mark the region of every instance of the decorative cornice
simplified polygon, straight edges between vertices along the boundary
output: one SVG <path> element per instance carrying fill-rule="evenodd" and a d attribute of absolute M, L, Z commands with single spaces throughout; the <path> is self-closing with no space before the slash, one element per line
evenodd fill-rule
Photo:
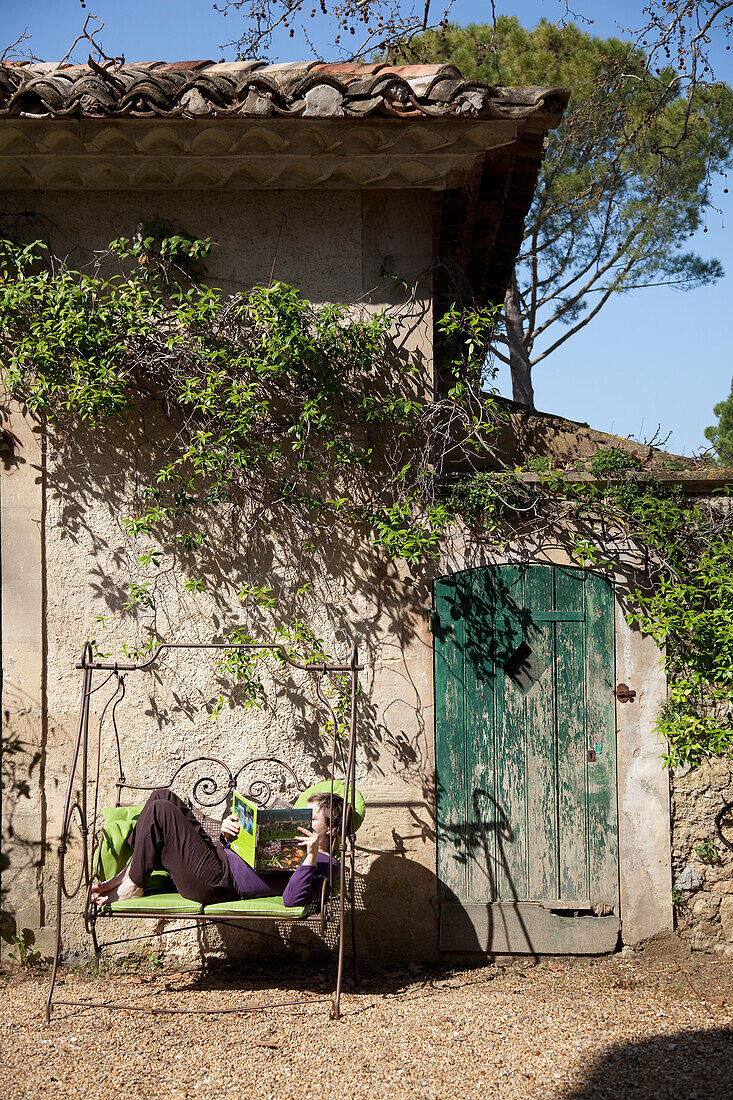
<path fill-rule="evenodd" d="M 0 126 L 0 180 L 6 189 L 67 189 L 262 188 L 352 187 L 357 188 L 425 188 L 441 190 L 462 185 L 493 154 L 517 141 L 517 122 L 505 121 L 434 119 L 429 126 L 414 120 L 398 121 L 375 117 L 357 122 L 281 118 L 256 120 L 231 117 L 227 119 L 93 119 L 6 119 Z"/>

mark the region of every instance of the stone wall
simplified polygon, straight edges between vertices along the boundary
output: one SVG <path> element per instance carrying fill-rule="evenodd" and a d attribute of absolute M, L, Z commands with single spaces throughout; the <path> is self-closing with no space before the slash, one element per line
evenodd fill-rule
<path fill-rule="evenodd" d="M 677 927 L 680 935 L 695 950 L 733 956 L 733 850 L 726 845 L 725 840 L 733 844 L 733 806 L 729 808 L 720 821 L 720 831 L 716 826 L 716 818 L 733 799 L 733 760 L 723 759 L 704 763 L 699 768 L 676 770 L 672 784 L 673 826 L 672 836 L 674 893 Z"/>

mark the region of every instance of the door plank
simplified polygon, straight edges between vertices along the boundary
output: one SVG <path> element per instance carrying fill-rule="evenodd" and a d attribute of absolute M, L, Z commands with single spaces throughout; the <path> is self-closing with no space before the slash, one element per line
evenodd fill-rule
<path fill-rule="evenodd" d="M 441 897 L 467 898 L 468 881 L 463 836 L 465 832 L 465 793 L 466 771 L 465 748 L 463 641 L 464 626 L 460 606 L 460 577 L 436 581 L 434 588 L 434 652 L 436 736 L 436 813 L 438 825 L 439 889 Z"/>
<path fill-rule="evenodd" d="M 503 566 L 495 568 L 493 602 L 504 614 L 495 618 L 492 657 L 497 670 L 495 684 L 495 779 L 497 826 L 497 854 L 496 875 L 497 897 L 509 900 L 526 897 L 527 885 L 527 761 L 525 703 L 524 696 L 503 670 L 511 655 L 523 640 L 523 629 L 517 619 L 508 617 L 510 612 L 523 610 L 524 603 L 524 571 L 518 566 Z"/>
<path fill-rule="evenodd" d="M 589 573 L 584 584 L 586 615 L 586 679 L 588 748 L 596 752 L 595 761 L 588 763 L 588 810 L 589 894 L 594 905 L 600 909 L 618 907 L 618 828 L 617 813 L 615 712 L 614 615 L 613 588 L 609 579 Z"/>
<path fill-rule="evenodd" d="M 556 622 L 557 674 L 557 719 L 559 854 L 560 874 L 559 897 L 570 899 L 588 897 L 587 820 L 587 761 L 585 719 L 585 623 L 576 622 Z M 555 597 L 558 611 L 568 611 L 584 605 L 585 572 L 558 567 L 555 571 Z"/>
<path fill-rule="evenodd" d="M 570 899 L 588 897 L 587 817 L 587 764 L 583 662 L 584 632 L 583 624 L 557 623 L 557 659 L 558 724 L 557 733 L 558 773 L 559 861 L 560 871 L 558 897 Z"/>
<path fill-rule="evenodd" d="M 549 912 L 535 903 L 468 904 L 442 903 L 438 949 L 446 951 L 477 952 L 496 954 L 551 954 L 596 955 L 612 952 L 617 947 L 620 922 L 617 914 L 604 917 L 588 916 L 573 917 Z"/>
<path fill-rule="evenodd" d="M 464 659 L 466 691 L 465 708 L 466 769 L 465 810 L 467 829 L 467 898 L 474 900 L 495 899 L 497 895 L 496 874 L 496 856 L 497 830 L 500 826 L 500 817 L 496 803 L 494 783 L 494 716 L 493 712 L 494 668 L 488 643 L 492 632 L 493 589 L 489 584 L 487 570 L 475 570 L 466 576 L 466 630 Z"/>
<path fill-rule="evenodd" d="M 525 718 L 527 747 L 528 793 L 527 892 L 523 897 L 528 901 L 558 897 L 558 826 L 556 728 L 555 703 L 556 679 L 553 623 L 538 622 L 538 614 L 552 611 L 554 598 L 552 568 L 528 568 L 525 579 L 525 606 L 530 614 L 525 636 L 536 660 L 546 669 L 527 693 Z"/>

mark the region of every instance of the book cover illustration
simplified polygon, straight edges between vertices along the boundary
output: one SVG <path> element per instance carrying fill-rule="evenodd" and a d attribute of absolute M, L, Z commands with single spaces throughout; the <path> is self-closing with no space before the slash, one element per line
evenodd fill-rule
<path fill-rule="evenodd" d="M 240 830 L 237 836 L 231 843 L 232 850 L 257 871 L 270 871 L 293 870 L 305 859 L 305 849 L 297 843 L 302 834 L 298 830 L 301 826 L 310 830 L 312 826 L 312 809 L 278 808 L 262 810 L 238 792 L 233 791 L 232 814 L 239 820 Z"/>
<path fill-rule="evenodd" d="M 256 845 L 256 859 L 255 870 L 262 871 L 292 870 L 302 862 L 306 854 L 305 850 L 297 841 L 303 835 L 298 831 L 299 827 L 312 828 L 312 812 L 311 808 L 297 809 L 292 808 L 287 810 L 275 809 L 258 811 Z"/>
<path fill-rule="evenodd" d="M 245 861 L 251 867 L 255 868 L 256 850 L 256 833 L 258 810 L 257 806 L 245 798 L 235 790 L 233 794 L 232 814 L 238 819 L 240 830 L 238 834 L 231 842 L 231 849 Z"/>

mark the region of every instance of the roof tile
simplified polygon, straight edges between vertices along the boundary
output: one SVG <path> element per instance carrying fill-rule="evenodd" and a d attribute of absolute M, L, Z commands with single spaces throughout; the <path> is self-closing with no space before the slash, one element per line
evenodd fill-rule
<path fill-rule="evenodd" d="M 459 70 L 450 65 L 389 66 L 382 64 L 287 62 L 270 65 L 250 61 L 217 63 L 207 60 L 126 63 L 118 67 L 98 65 L 63 65 L 48 63 L 0 65 L 0 117 L 66 118 L 75 117 L 254 117 L 266 115 L 361 118 L 372 115 L 407 118 L 440 117 L 524 118 L 541 111 L 550 116 L 550 125 L 556 125 L 569 98 L 566 88 L 501 88 L 464 80 Z"/>

